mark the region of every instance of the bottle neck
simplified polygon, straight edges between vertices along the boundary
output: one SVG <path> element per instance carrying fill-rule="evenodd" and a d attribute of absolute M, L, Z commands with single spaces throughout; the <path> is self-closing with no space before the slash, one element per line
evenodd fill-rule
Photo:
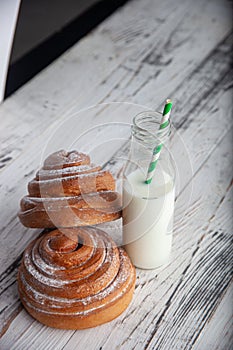
<path fill-rule="evenodd" d="M 161 113 L 153 111 L 146 111 L 141 113 L 140 113 L 134 117 L 133 122 L 132 128 L 131 132 L 133 137 L 136 142 L 138 142 L 148 149 L 152 149 L 160 144 L 165 144 L 169 138 L 171 131 L 171 125 L 169 120 L 167 127 L 160 129 L 160 126 L 162 115 Z"/>

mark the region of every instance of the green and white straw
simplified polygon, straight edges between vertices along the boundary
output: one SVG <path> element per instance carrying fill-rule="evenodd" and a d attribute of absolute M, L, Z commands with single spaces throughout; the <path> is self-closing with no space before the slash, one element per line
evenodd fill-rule
<path fill-rule="evenodd" d="M 153 178 L 154 173 L 156 168 L 156 165 L 160 155 L 163 144 L 161 143 L 155 147 L 153 151 L 152 158 L 148 169 L 147 176 L 145 182 L 146 184 L 150 184 Z M 161 121 L 159 129 L 163 129 L 167 127 L 169 123 L 169 120 L 172 107 L 172 103 L 171 100 L 167 99 L 165 104 Z"/>

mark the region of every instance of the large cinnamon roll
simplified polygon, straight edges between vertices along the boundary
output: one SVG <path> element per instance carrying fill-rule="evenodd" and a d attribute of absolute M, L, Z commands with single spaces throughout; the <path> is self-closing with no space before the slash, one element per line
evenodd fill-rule
<path fill-rule="evenodd" d="M 96 228 L 86 227 L 80 228 L 54 230 L 31 242 L 25 251 L 18 275 L 18 284 L 21 301 L 29 313 L 35 318 L 48 326 L 65 329 L 79 329 L 93 327 L 112 320 L 123 312 L 131 301 L 135 285 L 135 270 L 123 248 L 118 248 L 112 239 L 104 232 Z"/>
<path fill-rule="evenodd" d="M 108 171 L 101 170 L 101 167 L 90 163 L 89 156 L 76 151 L 68 152 L 62 150 L 54 153 L 47 158 L 44 162 L 43 168 L 39 170 L 34 179 L 28 183 L 28 189 L 29 195 L 22 198 L 20 206 L 21 208 L 18 214 L 21 222 L 27 227 L 38 228 L 69 227 L 91 225 L 113 220 L 118 219 L 121 215 L 121 202 L 119 194 L 115 191 L 115 182 L 112 174 Z"/>

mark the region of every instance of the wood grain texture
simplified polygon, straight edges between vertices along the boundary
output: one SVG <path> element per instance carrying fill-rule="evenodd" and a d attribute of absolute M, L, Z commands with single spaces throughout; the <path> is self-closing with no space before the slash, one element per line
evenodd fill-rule
<path fill-rule="evenodd" d="M 231 79 L 232 41 L 229 3 L 225 1 L 181 1 L 133 0 L 108 19 L 90 34 L 6 101 L 0 108 L 1 125 L 0 192 L 1 207 L 0 288 L 1 297 L 0 320 L 3 335 L 0 341 L 0 349 L 160 349 L 210 349 L 230 349 L 232 341 L 232 313 L 229 307 L 232 276 L 231 250 L 232 246 L 232 158 L 231 149 L 232 83 Z M 17 220 L 18 201 L 26 192 L 26 184 L 38 168 L 45 153 L 63 146 L 68 148 L 77 137 L 91 127 L 112 121 L 130 122 L 135 111 L 130 104 L 122 110 L 122 105 L 105 104 L 73 118 L 69 117 L 81 109 L 97 103 L 107 103 L 111 101 L 124 101 L 146 106 L 141 108 L 158 108 L 168 95 L 174 100 L 174 124 L 176 131 L 172 140 L 172 151 L 178 168 L 176 210 L 173 249 L 170 265 L 160 270 L 150 271 L 137 270 L 137 284 L 134 299 L 128 310 L 118 319 L 97 329 L 73 332 L 50 329 L 37 323 L 21 309 L 16 289 L 16 274 L 24 248 L 40 231 L 23 228 Z M 120 158 L 127 154 L 127 144 L 123 147 L 118 144 L 119 150 L 111 160 L 115 146 L 105 156 L 115 175 L 119 174 L 122 164 Z M 127 139 L 128 131 L 121 124 L 118 131 Z M 103 138 L 103 131 L 97 129 L 96 140 Z M 84 148 L 91 146 L 83 143 Z"/>
<path fill-rule="evenodd" d="M 222 349 L 226 350 L 231 348 L 233 342 L 232 329 L 233 325 L 232 314 L 232 308 L 228 306 L 230 306 L 232 302 L 233 296 L 233 289 L 231 284 L 223 298 L 216 311 L 215 317 L 212 318 L 209 323 L 204 329 L 196 348 L 197 350 L 214 349 L 222 350 Z M 222 324 L 222 320 L 225 320 L 224 325 Z"/>

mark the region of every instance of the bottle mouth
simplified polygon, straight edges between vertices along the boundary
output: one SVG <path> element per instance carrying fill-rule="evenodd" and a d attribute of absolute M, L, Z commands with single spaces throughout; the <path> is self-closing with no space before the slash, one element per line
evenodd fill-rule
<path fill-rule="evenodd" d="M 171 133 L 171 126 L 170 119 L 167 126 L 163 129 L 159 129 L 162 117 L 162 113 L 153 111 L 146 111 L 138 114 L 133 118 L 132 133 L 134 138 L 146 145 L 151 146 L 160 143 L 165 143 L 168 139 Z"/>

